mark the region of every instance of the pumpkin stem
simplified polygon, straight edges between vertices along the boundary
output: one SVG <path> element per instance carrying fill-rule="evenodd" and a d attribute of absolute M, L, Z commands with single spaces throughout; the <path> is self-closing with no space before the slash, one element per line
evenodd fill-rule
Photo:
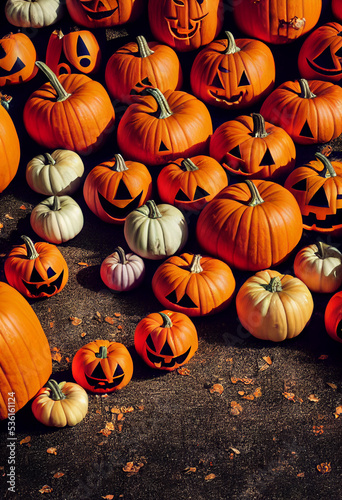
<path fill-rule="evenodd" d="M 324 168 L 320 175 L 325 178 L 334 177 L 337 175 L 334 169 L 332 164 L 328 158 L 320 152 L 315 152 L 315 157 L 323 163 L 324 167 Z"/>
<path fill-rule="evenodd" d="M 273 276 L 268 284 L 262 284 L 260 285 L 266 289 L 264 290 L 266 290 L 273 293 L 274 292 L 278 292 L 282 291 L 282 285 L 279 276 L 275 276 L 274 278 Z"/>
<path fill-rule="evenodd" d="M 107 346 L 100 346 L 99 351 L 98 353 L 95 353 L 95 357 L 98 358 L 103 359 L 107 358 Z"/>
<path fill-rule="evenodd" d="M 165 313 L 163 312 L 159 312 L 163 320 L 163 324 L 161 326 L 164 328 L 170 328 L 174 325 L 173 324 L 170 317 Z"/>
<path fill-rule="evenodd" d="M 6 110 L 7 112 L 9 109 L 9 103 L 11 102 L 12 98 L 12 96 L 9 96 L 5 94 L 0 93 L 0 103 Z"/>
<path fill-rule="evenodd" d="M 66 397 L 59 385 L 55 380 L 51 379 L 45 384 L 45 387 L 50 389 L 50 394 L 51 398 L 55 401 L 66 399 Z"/>
<path fill-rule="evenodd" d="M 61 208 L 60 200 L 58 196 L 56 195 L 54 195 L 53 198 L 53 202 L 51 206 L 51 209 L 54 211 L 59 211 Z"/>
<path fill-rule="evenodd" d="M 67 99 L 71 96 L 71 94 L 66 92 L 64 88 L 59 81 L 58 77 L 57 76 L 44 62 L 40 61 L 36 61 L 35 63 L 38 67 L 45 75 L 56 92 L 57 94 L 57 102 L 61 102 Z"/>
<path fill-rule="evenodd" d="M 193 257 L 190 268 L 190 272 L 193 273 L 200 273 L 204 270 L 203 269 L 200 264 L 200 259 L 201 261 L 202 256 L 198 254 L 195 254 Z"/>
<path fill-rule="evenodd" d="M 146 204 L 149 210 L 149 212 L 148 217 L 153 219 L 157 218 L 161 218 L 162 216 L 154 200 L 147 200 Z"/>
<path fill-rule="evenodd" d="M 252 136 L 258 138 L 263 138 L 268 136 L 269 135 L 266 131 L 265 126 L 265 122 L 264 118 L 261 114 L 257 113 L 253 113 L 251 114 L 253 121 L 253 132 Z"/>
<path fill-rule="evenodd" d="M 315 254 L 318 258 L 323 259 L 326 257 L 326 251 L 329 247 L 329 245 L 321 241 L 318 241 L 316 244 L 318 250 L 315 253 Z"/>
<path fill-rule="evenodd" d="M 224 54 L 235 54 L 235 53 L 240 51 L 241 50 L 236 44 L 235 39 L 233 35 L 230 31 L 225 31 L 225 34 L 227 38 L 228 42 L 228 43 L 227 47 L 223 53 Z"/>
<path fill-rule="evenodd" d="M 264 202 L 264 201 L 260 195 L 260 194 L 257 188 L 253 182 L 249 179 L 246 179 L 244 182 L 247 184 L 252 196 L 252 198 L 248 204 L 248 206 L 254 207 Z"/>
<path fill-rule="evenodd" d="M 189 158 L 186 158 L 181 161 L 181 166 L 183 170 L 188 171 L 194 171 L 199 170 L 198 168 L 193 161 Z"/>
<path fill-rule="evenodd" d="M 302 78 L 302 79 L 297 80 L 299 81 L 299 83 L 301 91 L 300 97 L 307 99 L 314 98 L 317 96 L 311 92 L 308 81 L 307 80 Z"/>
<path fill-rule="evenodd" d="M 121 154 L 115 154 L 114 156 L 115 162 L 114 167 L 113 165 L 112 170 L 118 172 L 122 172 L 128 170 L 129 170 Z"/>
<path fill-rule="evenodd" d="M 24 240 L 27 252 L 27 258 L 30 260 L 34 260 L 39 257 L 39 254 L 36 249 L 34 244 L 30 238 L 24 235 L 23 234 L 20 238 Z"/>
<path fill-rule="evenodd" d="M 159 107 L 159 111 L 160 113 L 158 118 L 160 119 L 164 119 L 169 117 L 173 114 L 165 97 L 163 93 L 157 88 L 146 88 L 146 92 L 150 93 L 154 98 L 156 100 Z"/>
<path fill-rule="evenodd" d="M 45 162 L 50 165 L 54 165 L 56 162 L 53 158 L 50 153 L 46 152 L 47 153 L 43 153 L 44 159 L 45 157 Z"/>
<path fill-rule="evenodd" d="M 120 262 L 120 264 L 124 264 L 124 265 L 128 263 L 125 252 L 122 247 L 119 246 L 115 248 L 113 253 L 117 252 L 116 253 L 118 254 Z"/>
<path fill-rule="evenodd" d="M 139 53 L 140 57 L 144 58 L 154 54 L 154 51 L 149 48 L 151 47 L 149 47 L 145 37 L 143 36 L 137 36 L 136 39 L 138 45 Z"/>

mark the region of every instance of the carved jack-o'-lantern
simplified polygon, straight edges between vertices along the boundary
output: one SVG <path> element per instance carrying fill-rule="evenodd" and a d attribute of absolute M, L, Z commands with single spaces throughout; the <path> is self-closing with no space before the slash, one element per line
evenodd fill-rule
<path fill-rule="evenodd" d="M 321 26 L 313 31 L 304 42 L 299 52 L 298 59 L 298 65 L 299 71 L 302 77 L 308 79 L 316 79 L 338 83 L 342 78 L 342 25 L 336 22 L 330 22 Z"/>
<path fill-rule="evenodd" d="M 144 0 L 66 0 L 67 9 L 71 17 L 76 23 L 89 28 L 108 27 L 123 24 L 135 20 L 141 14 L 144 4 Z"/>
<path fill-rule="evenodd" d="M 37 66 L 35 65 L 36 59 L 36 50 L 32 42 L 28 36 L 23 33 L 11 33 L 0 39 L 0 86 L 11 84 L 18 84 L 29 80 L 35 76 L 38 70 Z"/>
<path fill-rule="evenodd" d="M 21 236 L 25 243 L 14 247 L 10 252 L 5 261 L 4 269 L 7 281 L 12 286 L 25 296 L 29 298 L 35 298 L 50 297 L 56 294 L 62 290 L 67 282 L 68 278 L 68 269 L 67 264 L 59 249 L 55 245 L 44 242 L 38 242 L 34 245 L 31 239 L 26 236 Z"/>
<path fill-rule="evenodd" d="M 134 341 L 136 350 L 148 366 L 166 371 L 172 371 L 189 361 L 196 351 L 198 347 L 198 340 L 197 331 L 192 321 L 185 314 L 168 310 L 161 311 L 163 312 L 149 314 L 139 322 L 135 330 Z"/>
<path fill-rule="evenodd" d="M 85 181 L 83 191 L 85 200 L 89 208 L 99 217 L 106 222 L 119 224 L 124 222 L 128 214 L 142 205 L 150 198 L 152 190 L 152 178 L 146 166 L 139 162 L 129 161 L 125 162 L 123 158 L 120 154 L 116 154 L 111 161 L 104 162 L 93 168 L 89 173 Z"/>
<path fill-rule="evenodd" d="M 112 392 L 123 388 L 130 382 L 133 372 L 133 364 L 131 356 L 128 350 L 123 344 L 106 340 L 96 340 L 85 345 L 78 350 L 75 355 L 72 362 L 72 375 L 77 383 L 87 390 L 98 393 Z"/>
<path fill-rule="evenodd" d="M 187 51 L 196 49 L 203 45 L 211 42 L 221 30 L 224 16 L 222 0 L 149 0 L 148 7 L 148 12 L 150 27 L 153 34 L 157 39 L 180 51 Z"/>
<path fill-rule="evenodd" d="M 66 35 L 60 30 L 54 30 L 50 36 L 46 53 L 46 65 L 58 76 L 62 74 L 68 74 L 78 72 L 88 74 L 96 72 L 99 68 L 101 57 L 100 47 L 94 34 L 88 30 L 72 31 Z"/>
<path fill-rule="evenodd" d="M 315 154 L 317 160 L 312 161 L 307 164 L 292 171 L 285 182 L 285 186 L 295 197 L 302 213 L 304 229 L 317 231 L 321 233 L 329 233 L 335 235 L 342 233 L 342 162 L 338 161 L 330 161 L 327 157 L 320 153 Z"/>

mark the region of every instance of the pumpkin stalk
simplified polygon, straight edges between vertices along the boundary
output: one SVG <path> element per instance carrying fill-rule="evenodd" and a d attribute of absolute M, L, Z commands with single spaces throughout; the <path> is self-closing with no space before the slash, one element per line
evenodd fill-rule
<path fill-rule="evenodd" d="M 71 94 L 66 92 L 66 91 L 59 81 L 58 77 L 57 76 L 44 62 L 40 61 L 36 61 L 35 63 L 38 67 L 45 75 L 56 92 L 57 94 L 57 102 L 61 102 L 67 99 L 71 96 Z"/>
<path fill-rule="evenodd" d="M 232 33 L 228 31 L 225 31 L 225 34 L 227 38 L 228 42 L 227 47 L 223 53 L 224 54 L 234 54 L 240 51 L 241 50 L 236 44 L 235 39 Z"/>
<path fill-rule="evenodd" d="M 200 259 L 201 261 L 202 256 L 198 254 L 195 254 L 193 257 L 190 268 L 190 273 L 200 273 L 204 270 L 203 269 L 200 264 Z"/>
<path fill-rule="evenodd" d="M 147 200 L 146 205 L 148 207 L 149 211 L 148 217 L 153 219 L 157 218 L 161 218 L 162 216 L 154 200 Z"/>
<path fill-rule="evenodd" d="M 324 168 L 320 175 L 323 177 L 327 178 L 334 177 L 337 175 L 329 159 L 324 155 L 322 153 L 316 152 L 315 157 L 323 163 L 324 167 Z"/>
<path fill-rule="evenodd" d="M 268 136 L 269 135 L 266 131 L 265 126 L 265 122 L 264 118 L 261 114 L 257 113 L 252 113 L 253 125 L 253 132 L 252 136 L 258 138 L 264 138 Z"/>
<path fill-rule="evenodd" d="M 59 385 L 55 380 L 51 379 L 45 384 L 45 387 L 50 389 L 50 395 L 52 400 L 57 401 L 61 400 L 66 399 L 66 397 Z"/>
<path fill-rule="evenodd" d="M 181 161 L 181 166 L 183 170 L 188 171 L 194 171 L 199 170 L 198 168 L 193 161 L 189 158 L 186 158 Z"/>
<path fill-rule="evenodd" d="M 99 352 L 95 353 L 95 357 L 98 358 L 103 359 L 107 358 L 107 346 L 100 346 L 99 348 Z"/>
<path fill-rule="evenodd" d="M 0 103 L 6 110 L 7 112 L 9 109 L 9 103 L 11 102 L 12 98 L 12 96 L 9 96 L 5 94 L 0 93 Z"/>
<path fill-rule="evenodd" d="M 129 170 L 121 154 L 116 154 L 114 155 L 115 163 L 112 168 L 112 170 L 118 172 L 122 172 L 128 170 Z"/>
<path fill-rule="evenodd" d="M 320 241 L 319 240 L 316 244 L 318 250 L 315 253 L 315 254 L 318 258 L 323 259 L 326 257 L 326 251 L 329 247 L 329 245 Z"/>
<path fill-rule="evenodd" d="M 24 235 L 23 234 L 20 238 L 24 240 L 27 251 L 27 258 L 30 260 L 34 260 L 38 258 L 39 256 L 34 244 L 30 238 Z"/>
<path fill-rule="evenodd" d="M 116 247 L 113 253 L 117 253 L 119 257 L 120 263 L 124 265 L 128 263 L 128 261 L 126 257 L 126 255 L 122 247 L 118 246 L 119 247 Z"/>
<path fill-rule="evenodd" d="M 151 50 L 144 36 L 137 36 L 136 39 L 138 46 L 140 57 L 144 58 L 150 56 L 155 53 L 153 52 L 155 51 Z"/>
<path fill-rule="evenodd" d="M 302 79 L 297 80 L 299 81 L 299 83 L 301 91 L 300 97 L 303 98 L 307 99 L 314 98 L 317 96 L 311 92 L 308 81 L 307 80 L 302 78 Z"/>
<path fill-rule="evenodd" d="M 249 206 L 253 207 L 258 205 L 264 202 L 264 201 L 260 195 L 260 194 L 257 188 L 253 182 L 251 180 L 247 179 L 248 180 L 243 181 L 247 184 L 250 191 L 252 197 L 248 205 Z"/>
<path fill-rule="evenodd" d="M 273 276 L 268 284 L 262 284 L 260 285 L 266 289 L 264 290 L 266 290 L 273 293 L 282 291 L 282 287 L 281 280 L 278 275 L 274 277 Z"/>
<path fill-rule="evenodd" d="M 51 206 L 51 209 L 54 211 L 59 211 L 61 208 L 60 200 L 58 196 L 54 195 L 56 196 L 53 196 L 53 202 Z"/>
<path fill-rule="evenodd" d="M 171 319 L 168 315 L 163 312 L 159 312 L 159 313 L 163 320 L 163 324 L 161 326 L 164 328 L 171 328 L 173 325 Z"/>
<path fill-rule="evenodd" d="M 53 165 L 57 162 L 53 159 L 53 158 L 50 153 L 46 152 L 47 153 L 43 153 L 43 155 L 45 159 L 46 164 Z"/>
<path fill-rule="evenodd" d="M 173 114 L 165 97 L 161 91 L 157 88 L 146 88 L 146 92 L 150 93 L 154 98 L 157 102 L 159 109 L 159 113 L 160 113 L 158 117 L 160 119 L 164 119 L 169 117 Z"/>

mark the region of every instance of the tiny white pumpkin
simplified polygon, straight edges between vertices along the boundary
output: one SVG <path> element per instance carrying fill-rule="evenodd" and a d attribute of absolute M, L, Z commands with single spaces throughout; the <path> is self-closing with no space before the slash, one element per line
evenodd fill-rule
<path fill-rule="evenodd" d="M 84 219 L 82 211 L 80 207 L 76 201 L 68 195 L 62 196 L 52 196 L 44 200 L 34 207 L 31 213 L 30 220 L 32 229 L 42 238 L 51 243 L 58 244 L 66 242 L 75 237 L 82 230 L 84 223 Z"/>
<path fill-rule="evenodd" d="M 342 253 L 336 248 L 320 241 L 318 243 L 309 245 L 301 249 L 296 255 L 294 262 L 294 271 L 296 276 L 304 282 L 311 291 L 321 293 L 333 293 L 342 285 Z"/>
<path fill-rule="evenodd" d="M 126 253 L 119 245 L 113 253 L 106 257 L 103 261 L 100 268 L 100 276 L 105 285 L 111 289 L 118 292 L 131 290 L 139 286 L 143 281 L 145 274 L 145 265 L 143 259 L 133 253 Z"/>
<path fill-rule="evenodd" d="M 82 159 L 76 152 L 63 149 L 57 149 L 51 153 L 46 153 L 38 155 L 28 162 L 26 169 L 26 179 L 31 189 L 37 192 L 48 196 L 55 195 L 69 195 L 73 193 L 79 188 L 84 171 L 84 165 Z"/>
<path fill-rule="evenodd" d="M 146 204 L 133 211 L 127 216 L 124 226 L 124 235 L 127 243 L 131 250 L 142 257 L 154 260 L 166 258 L 172 255 L 183 248 L 188 238 L 188 226 L 183 214 L 179 209 L 172 205 L 168 204 L 164 204 L 156 205 L 155 200 L 148 200 Z"/>
<path fill-rule="evenodd" d="M 5 7 L 5 15 L 8 22 L 15 26 L 22 27 L 40 28 L 52 25 L 61 19 L 65 11 L 65 0 L 7 0 Z"/>

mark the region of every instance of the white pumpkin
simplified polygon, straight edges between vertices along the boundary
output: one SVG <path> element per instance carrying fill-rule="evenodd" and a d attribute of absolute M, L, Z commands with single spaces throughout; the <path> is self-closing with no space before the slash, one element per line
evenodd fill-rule
<path fill-rule="evenodd" d="M 75 200 L 69 196 L 52 196 L 41 202 L 33 208 L 30 218 L 31 227 L 40 237 L 49 242 L 56 244 L 64 243 L 75 237 L 83 229 L 84 219 L 82 210 Z"/>
<path fill-rule="evenodd" d="M 31 189 L 37 192 L 48 196 L 55 195 L 69 195 L 73 193 L 79 188 L 84 171 L 84 165 L 82 159 L 76 152 L 62 149 L 57 149 L 51 153 L 46 153 L 38 155 L 28 162 L 26 169 L 26 179 Z"/>
<path fill-rule="evenodd" d="M 121 247 L 117 247 L 114 252 L 105 258 L 102 263 L 100 269 L 100 276 L 105 285 L 111 289 L 118 292 L 131 290 L 139 286 L 143 280 L 145 273 L 145 265 L 143 259 L 133 253 L 125 253 Z"/>
<path fill-rule="evenodd" d="M 342 254 L 338 249 L 323 242 L 309 245 L 301 249 L 296 255 L 294 262 L 294 271 L 296 276 L 304 282 L 311 291 L 321 293 L 333 293 L 342 285 Z"/>
<path fill-rule="evenodd" d="M 156 205 L 155 200 L 148 200 L 146 204 L 133 211 L 127 216 L 124 226 L 124 235 L 127 243 L 131 250 L 142 257 L 154 260 L 166 258 L 172 255 L 183 248 L 188 238 L 188 226 L 183 214 L 179 209 L 169 204 L 164 204 Z"/>
<path fill-rule="evenodd" d="M 7 0 L 5 7 L 5 14 L 8 22 L 14 25 L 14 26 L 23 27 L 39 28 L 49 26 L 57 22 L 63 16 L 65 9 L 65 0 Z"/>

